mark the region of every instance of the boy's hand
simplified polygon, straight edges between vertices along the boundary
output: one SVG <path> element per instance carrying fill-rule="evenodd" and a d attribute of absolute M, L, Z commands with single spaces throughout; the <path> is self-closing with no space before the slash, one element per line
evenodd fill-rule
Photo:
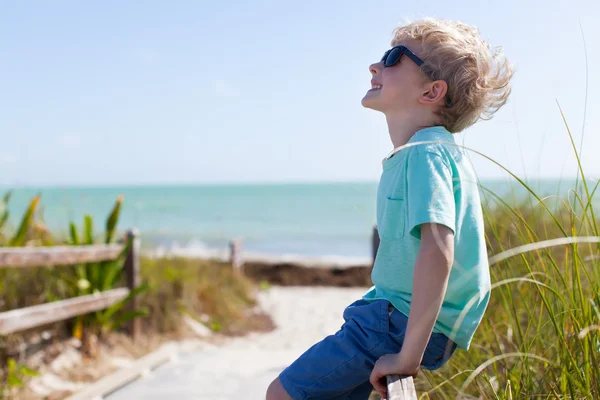
<path fill-rule="evenodd" d="M 378 359 L 374 367 L 370 377 L 370 382 L 378 393 L 385 399 L 387 395 L 387 383 L 386 376 L 389 375 L 412 376 L 413 378 L 417 376 L 419 368 L 419 363 L 409 362 L 403 359 L 401 352 L 397 354 L 387 354 Z"/>

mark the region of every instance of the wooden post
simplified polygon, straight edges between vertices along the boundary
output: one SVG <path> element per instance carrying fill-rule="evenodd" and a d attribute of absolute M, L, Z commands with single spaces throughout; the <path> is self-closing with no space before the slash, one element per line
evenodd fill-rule
<path fill-rule="evenodd" d="M 234 271 L 241 272 L 243 264 L 242 251 L 242 245 L 241 240 L 235 240 L 235 239 L 230 242 L 230 262 L 234 270 Z"/>
<path fill-rule="evenodd" d="M 402 377 L 395 375 L 387 375 L 387 399 L 390 400 L 418 400 L 418 399 L 412 376 Z"/>
<path fill-rule="evenodd" d="M 380 242 L 380 238 L 378 232 L 378 227 L 374 226 L 372 233 L 372 255 L 373 263 L 374 263 L 377 253 Z"/>
<path fill-rule="evenodd" d="M 127 286 L 131 292 L 140 285 L 140 273 L 139 256 L 141 241 L 138 230 L 134 228 L 127 232 L 128 243 L 130 244 L 124 267 L 126 272 Z M 141 331 L 141 320 L 138 318 L 133 318 L 129 323 L 129 332 L 134 341 L 137 339 Z M 129 311 L 137 310 L 138 306 L 137 296 L 133 296 L 127 306 Z"/>

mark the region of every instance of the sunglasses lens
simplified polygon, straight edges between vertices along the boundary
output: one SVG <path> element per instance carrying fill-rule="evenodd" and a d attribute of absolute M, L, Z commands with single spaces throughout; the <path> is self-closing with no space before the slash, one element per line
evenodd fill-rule
<path fill-rule="evenodd" d="M 385 57 L 385 61 L 384 63 L 386 67 L 390 67 L 396 64 L 400 59 L 403 53 L 401 49 L 397 48 L 393 48 L 387 53 L 387 57 Z"/>
<path fill-rule="evenodd" d="M 390 52 L 390 50 L 387 50 L 382 57 L 380 61 L 383 61 L 385 63 L 388 56 Z"/>

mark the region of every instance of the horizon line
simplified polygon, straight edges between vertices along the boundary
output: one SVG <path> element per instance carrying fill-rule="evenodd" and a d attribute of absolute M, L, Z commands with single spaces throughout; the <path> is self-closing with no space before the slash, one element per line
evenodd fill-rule
<path fill-rule="evenodd" d="M 232 186 L 259 186 L 326 185 L 353 184 L 377 184 L 379 180 L 356 179 L 358 180 L 302 180 L 280 181 L 231 181 L 209 182 L 146 182 L 136 183 L 132 182 L 116 183 L 109 183 L 105 182 L 96 184 L 75 182 L 59 184 L 55 183 L 39 184 L 12 184 L 0 183 L 0 188 L 6 190 L 31 189 L 54 189 L 77 188 L 124 188 L 157 187 L 196 187 L 200 186 L 209 187 Z M 576 176 L 542 177 L 530 178 L 532 177 L 519 178 L 526 182 L 533 181 L 574 181 L 579 178 Z M 481 181 L 512 181 L 518 183 L 515 179 L 509 176 L 503 177 L 482 177 L 478 179 Z M 596 179 L 588 177 L 586 180 L 591 181 Z"/>

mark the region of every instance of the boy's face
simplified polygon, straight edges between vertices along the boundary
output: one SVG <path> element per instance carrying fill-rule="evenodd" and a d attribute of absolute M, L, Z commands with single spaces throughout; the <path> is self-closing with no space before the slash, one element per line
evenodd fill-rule
<path fill-rule="evenodd" d="M 410 111 L 419 105 L 419 99 L 424 93 L 424 84 L 427 80 L 415 62 L 404 54 L 397 63 L 390 67 L 385 67 L 383 61 L 370 65 L 369 69 L 372 75 L 371 83 L 372 87 L 366 94 L 361 102 L 364 107 L 383 112 L 386 116 L 395 115 L 402 116 L 410 114 Z M 394 45 L 404 45 L 418 56 L 421 51 L 420 45 L 416 42 L 407 40 L 394 43 Z"/>

